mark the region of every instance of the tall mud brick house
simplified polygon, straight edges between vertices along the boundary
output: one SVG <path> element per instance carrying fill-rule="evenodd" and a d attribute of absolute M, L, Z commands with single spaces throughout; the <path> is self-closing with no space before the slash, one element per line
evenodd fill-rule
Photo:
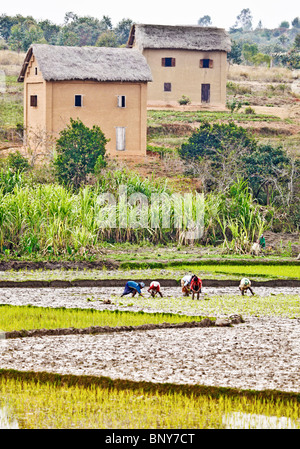
<path fill-rule="evenodd" d="M 146 152 L 147 114 L 147 83 L 152 80 L 151 72 L 144 56 L 137 50 L 125 48 L 73 47 L 56 46 L 41 44 L 33 44 L 27 52 L 18 80 L 24 83 L 24 125 L 26 136 L 26 147 L 35 146 L 46 147 L 50 139 L 59 137 L 59 132 L 70 123 L 70 118 L 79 119 L 88 127 L 98 125 L 104 133 L 106 138 L 110 140 L 106 147 L 109 154 L 113 156 L 144 156 Z"/>
<path fill-rule="evenodd" d="M 227 53 L 231 48 L 230 37 L 224 29 L 211 27 L 189 26 L 177 26 L 134 24 L 131 29 L 127 47 L 139 50 L 145 57 L 151 69 L 153 81 L 148 88 L 148 106 L 178 106 L 178 102 L 183 95 L 189 97 L 192 104 L 202 106 L 225 106 L 226 100 L 226 85 Z"/>

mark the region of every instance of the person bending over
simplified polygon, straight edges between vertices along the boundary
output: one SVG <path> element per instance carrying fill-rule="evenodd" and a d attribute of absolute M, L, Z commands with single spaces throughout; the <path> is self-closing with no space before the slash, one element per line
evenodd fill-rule
<path fill-rule="evenodd" d="M 191 281 L 190 289 L 191 289 L 192 294 L 192 298 L 194 301 L 194 296 L 197 295 L 197 299 L 199 299 L 202 287 L 202 281 L 198 276 L 194 275 L 193 274 Z"/>
<path fill-rule="evenodd" d="M 182 294 L 183 292 L 184 296 L 189 296 L 190 291 L 190 287 L 192 276 L 193 275 L 185 275 L 181 280 Z"/>
<path fill-rule="evenodd" d="M 146 285 L 142 282 L 128 281 L 125 286 L 124 290 L 121 296 L 121 297 L 129 294 L 133 294 L 132 295 L 133 298 L 138 292 L 138 295 L 143 297 L 142 291 L 141 291 L 145 286 Z"/>
<path fill-rule="evenodd" d="M 157 281 L 152 281 L 150 284 L 148 291 L 154 299 L 157 293 L 162 297 L 163 297 L 162 292 L 161 294 L 160 283 Z"/>
<path fill-rule="evenodd" d="M 242 280 L 240 282 L 239 288 L 243 296 L 248 289 L 250 289 L 249 290 L 253 296 L 254 294 L 254 293 L 251 287 L 251 283 L 249 279 L 247 278 L 242 278 Z"/>

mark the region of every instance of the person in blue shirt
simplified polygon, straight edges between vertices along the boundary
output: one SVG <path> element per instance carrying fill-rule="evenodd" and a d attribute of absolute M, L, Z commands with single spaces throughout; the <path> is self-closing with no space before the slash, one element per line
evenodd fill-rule
<path fill-rule="evenodd" d="M 122 293 L 121 297 L 127 295 L 131 293 L 133 298 L 138 292 L 138 295 L 143 297 L 143 295 L 141 291 L 145 286 L 146 285 L 142 282 L 128 281 L 125 286 L 123 293 Z"/>

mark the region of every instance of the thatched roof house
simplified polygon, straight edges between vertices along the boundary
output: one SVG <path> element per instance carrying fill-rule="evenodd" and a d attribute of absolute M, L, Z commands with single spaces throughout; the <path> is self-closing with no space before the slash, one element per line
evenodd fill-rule
<path fill-rule="evenodd" d="M 229 35 L 224 29 L 212 27 L 190 26 L 151 25 L 145 24 L 134 24 L 131 29 L 127 45 L 131 49 L 136 43 L 136 47 L 141 51 L 145 49 L 172 49 L 191 50 L 214 51 L 220 51 L 229 52 L 231 48 L 231 41 Z"/>
<path fill-rule="evenodd" d="M 80 47 L 69 47 L 38 44 L 33 44 L 27 52 L 18 80 L 24 83 L 24 125 L 26 132 L 27 145 L 33 147 L 40 144 L 41 139 L 45 140 L 44 148 L 48 145 L 46 141 L 59 136 L 60 131 L 70 123 L 70 118 L 82 120 L 84 124 L 90 127 L 98 124 L 109 141 L 106 148 L 111 155 L 126 156 L 144 156 L 146 152 L 147 106 L 147 92 L 148 82 L 152 80 L 151 71 L 144 56 L 137 50 L 124 48 Z"/>
<path fill-rule="evenodd" d="M 23 82 L 28 65 L 33 53 L 37 61 L 43 77 L 45 81 L 79 80 L 108 81 L 133 82 L 147 82 L 152 80 L 150 68 L 142 54 L 138 51 L 134 51 L 124 48 L 92 47 L 82 47 L 56 46 L 44 44 L 33 44 L 29 49 L 27 53 L 19 76 L 18 81 Z"/>
<path fill-rule="evenodd" d="M 155 106 L 178 106 L 178 101 L 182 96 L 189 97 L 194 105 L 212 104 L 224 107 L 226 100 L 226 67 L 227 53 L 231 48 L 231 41 L 229 35 L 224 29 L 212 27 L 134 24 L 131 29 L 127 44 L 128 48 L 139 50 L 145 57 L 151 69 L 153 80 L 148 90 L 148 105 Z"/>

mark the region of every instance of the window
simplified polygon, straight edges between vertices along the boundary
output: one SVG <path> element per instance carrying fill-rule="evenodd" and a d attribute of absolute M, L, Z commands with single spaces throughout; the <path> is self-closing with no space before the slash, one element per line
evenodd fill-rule
<path fill-rule="evenodd" d="M 211 59 L 201 59 L 200 62 L 200 68 L 213 68 L 213 60 Z"/>
<path fill-rule="evenodd" d="M 172 89 L 171 83 L 164 83 L 164 91 L 167 92 L 171 92 L 171 87 Z"/>
<path fill-rule="evenodd" d="M 36 66 L 35 68 L 35 75 L 39 74 L 38 73 L 38 70 Z"/>
<path fill-rule="evenodd" d="M 33 107 L 37 107 L 37 95 L 31 95 L 30 98 L 30 106 Z"/>
<path fill-rule="evenodd" d="M 82 107 L 82 95 L 75 95 L 75 106 L 78 107 Z"/>
<path fill-rule="evenodd" d="M 168 57 L 166 58 L 162 58 L 162 66 L 167 67 L 175 67 L 175 60 L 176 62 L 175 58 Z"/>
<path fill-rule="evenodd" d="M 119 151 L 124 151 L 125 149 L 125 142 L 126 144 L 125 138 L 125 134 L 126 128 L 124 127 L 116 127 L 116 150 Z"/>
<path fill-rule="evenodd" d="M 117 98 L 117 101 L 118 107 L 123 108 L 127 107 L 126 106 L 126 96 L 119 95 Z"/>

